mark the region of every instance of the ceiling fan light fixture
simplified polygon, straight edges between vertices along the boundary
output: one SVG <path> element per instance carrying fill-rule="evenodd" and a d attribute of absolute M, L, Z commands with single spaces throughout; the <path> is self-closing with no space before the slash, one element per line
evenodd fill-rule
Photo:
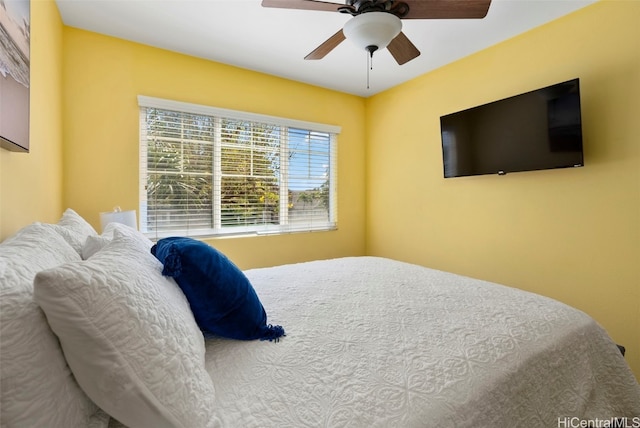
<path fill-rule="evenodd" d="M 373 45 L 378 49 L 384 49 L 400 32 L 402 28 L 402 24 L 400 18 L 392 14 L 385 12 L 367 12 L 356 16 L 347 21 L 343 28 L 344 36 L 360 48 L 369 51 Z"/>

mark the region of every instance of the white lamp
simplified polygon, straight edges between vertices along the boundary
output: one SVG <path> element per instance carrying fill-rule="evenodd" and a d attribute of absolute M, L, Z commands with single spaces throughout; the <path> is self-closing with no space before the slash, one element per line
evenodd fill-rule
<path fill-rule="evenodd" d="M 368 51 L 372 56 L 374 51 L 385 48 L 400 32 L 402 28 L 401 19 L 393 14 L 385 12 L 368 12 L 355 16 L 346 23 L 343 28 L 343 32 L 346 38 L 354 43 L 359 47 Z"/>
<path fill-rule="evenodd" d="M 124 224 L 137 230 L 136 210 L 122 211 L 119 207 L 115 207 L 113 211 L 109 212 L 100 212 L 100 217 L 101 225 L 103 232 L 106 225 L 113 222 Z"/>

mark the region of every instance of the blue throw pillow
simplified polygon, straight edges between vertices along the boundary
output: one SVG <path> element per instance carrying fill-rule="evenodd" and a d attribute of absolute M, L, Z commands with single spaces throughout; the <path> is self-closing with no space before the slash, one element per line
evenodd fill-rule
<path fill-rule="evenodd" d="M 158 241 L 151 249 L 152 254 L 164 265 L 162 275 L 174 277 L 190 304 L 195 320 L 205 335 L 215 335 L 234 339 L 249 340 L 257 339 L 266 340 L 274 340 L 284 335 L 284 329 L 280 326 L 266 325 L 266 313 L 253 287 L 245 274 L 223 254 L 214 248 L 203 242 L 186 237 L 170 237 Z"/>

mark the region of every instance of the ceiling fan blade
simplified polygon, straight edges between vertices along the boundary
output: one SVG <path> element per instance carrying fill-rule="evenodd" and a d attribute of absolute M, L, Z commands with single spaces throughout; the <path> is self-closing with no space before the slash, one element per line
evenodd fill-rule
<path fill-rule="evenodd" d="M 307 10 L 330 11 L 338 11 L 338 7 L 344 7 L 345 3 L 336 3 L 313 0 L 262 0 L 262 7 L 292 9 Z"/>
<path fill-rule="evenodd" d="M 303 58 L 306 60 L 316 60 L 321 59 L 325 56 L 336 47 L 343 41 L 346 40 L 342 29 L 341 29 L 314 50 Z"/>
<path fill-rule="evenodd" d="M 398 64 L 402 65 L 411 60 L 419 56 L 420 52 L 416 47 L 406 36 L 402 31 L 388 44 L 387 48 Z"/>
<path fill-rule="evenodd" d="M 404 0 L 410 8 L 409 13 L 402 19 L 480 19 L 485 17 L 491 4 L 491 0 Z"/>

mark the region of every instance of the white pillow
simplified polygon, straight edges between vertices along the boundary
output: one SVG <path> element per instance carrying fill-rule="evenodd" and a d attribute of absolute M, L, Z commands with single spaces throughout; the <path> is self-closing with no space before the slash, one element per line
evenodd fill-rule
<path fill-rule="evenodd" d="M 97 233 L 93 227 L 82 217 L 70 208 L 66 209 L 61 218 L 54 227 L 57 232 L 62 235 L 65 240 L 81 255 L 83 246 L 88 236 L 97 236 Z"/>
<path fill-rule="evenodd" d="M 115 230 L 113 240 L 87 261 L 71 263 L 38 273 L 35 280 L 35 299 L 44 310 L 53 330 L 58 336 L 70 367 L 82 388 L 100 407 L 123 424 L 130 427 L 164 427 L 205 428 L 219 425 L 214 415 L 214 386 L 204 367 L 204 338 L 195 321 L 186 298 L 173 280 L 162 276 L 162 266 L 151 254 L 145 243 L 135 237 L 125 236 Z"/>
<path fill-rule="evenodd" d="M 51 268 L 66 262 L 79 260 L 79 255 L 54 229 L 52 225 L 35 223 L 20 230 L 17 234 L 0 244 L 0 427 L 70 427 L 85 428 L 89 426 L 106 426 L 109 418 L 103 413 L 98 414 L 98 408 L 78 386 L 66 362 L 57 338 L 50 329 L 44 314 L 33 300 L 33 279 L 38 271 Z"/>
<path fill-rule="evenodd" d="M 153 246 L 153 242 L 144 235 L 132 227 L 119 223 L 112 222 L 107 224 L 102 234 L 100 235 L 92 235 L 88 236 L 82 248 L 81 253 L 83 259 L 86 260 L 96 253 L 113 240 L 115 230 L 121 235 L 133 237 L 139 241 L 149 249 Z"/>
<path fill-rule="evenodd" d="M 88 236 L 81 250 L 81 254 L 83 261 L 88 259 L 103 248 L 112 241 L 112 237 L 107 236 L 103 235 Z"/>

